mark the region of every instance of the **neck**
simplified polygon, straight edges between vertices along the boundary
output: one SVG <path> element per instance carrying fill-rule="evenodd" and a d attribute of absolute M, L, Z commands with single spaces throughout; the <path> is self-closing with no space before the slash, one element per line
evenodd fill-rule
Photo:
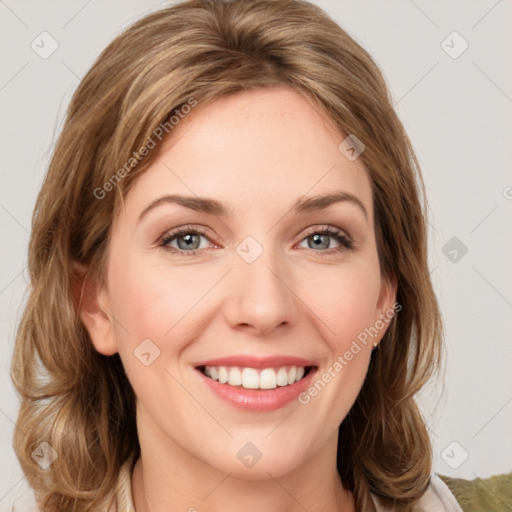
<path fill-rule="evenodd" d="M 283 512 L 349 512 L 356 512 L 352 495 L 342 487 L 341 482 L 320 481 L 308 473 L 301 484 L 290 475 L 278 478 L 270 476 L 268 480 L 242 480 L 231 475 L 219 474 L 214 479 L 212 474 L 205 480 L 198 473 L 191 477 L 184 477 L 183 473 L 177 478 L 161 475 L 173 475 L 172 471 L 155 471 L 151 464 L 144 464 L 140 457 L 135 465 L 132 477 L 132 489 L 134 505 L 137 512 L 219 512 L 227 510 L 242 510 L 246 512 L 261 512 L 261 510 L 279 510 Z"/>
<path fill-rule="evenodd" d="M 337 433 L 329 438 L 321 450 L 312 457 L 303 461 L 291 471 L 281 474 L 272 474 L 272 470 L 261 472 L 254 478 L 247 478 L 234 472 L 225 473 L 195 456 L 171 440 L 155 427 L 143 428 L 144 432 L 140 432 L 143 425 L 139 425 L 139 438 L 141 442 L 141 457 L 137 460 L 132 475 L 132 497 L 137 512 L 219 512 L 227 510 L 242 510 L 246 512 L 260 512 L 264 510 L 279 510 L 283 512 L 356 512 L 352 494 L 343 488 L 336 466 Z"/>

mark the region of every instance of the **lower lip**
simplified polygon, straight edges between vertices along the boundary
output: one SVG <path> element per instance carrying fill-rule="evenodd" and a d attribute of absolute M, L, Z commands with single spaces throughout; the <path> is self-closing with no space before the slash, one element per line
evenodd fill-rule
<path fill-rule="evenodd" d="M 286 405 L 295 399 L 310 386 L 311 380 L 317 369 L 313 367 L 303 379 L 291 385 L 276 388 L 268 390 L 250 389 L 246 389 L 240 386 L 233 386 L 216 381 L 204 375 L 200 370 L 196 369 L 202 379 L 209 388 L 218 396 L 237 408 L 259 412 L 264 412 L 276 410 Z"/>

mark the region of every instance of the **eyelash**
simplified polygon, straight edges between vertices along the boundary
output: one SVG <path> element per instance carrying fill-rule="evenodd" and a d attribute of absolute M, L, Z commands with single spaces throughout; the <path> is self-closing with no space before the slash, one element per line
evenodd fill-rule
<path fill-rule="evenodd" d="M 310 237 L 316 234 L 325 235 L 329 235 L 342 245 L 332 249 L 317 251 L 309 248 L 307 249 L 321 256 L 328 256 L 348 250 L 354 249 L 354 242 L 347 236 L 345 236 L 341 230 L 330 226 L 324 226 L 324 227 L 313 229 L 306 233 L 301 242 Z M 173 240 L 187 234 L 201 235 L 209 240 L 206 232 L 200 228 L 188 226 L 184 226 L 168 233 L 161 239 L 159 245 L 168 251 L 181 256 L 195 256 L 205 249 L 196 249 L 188 251 L 172 248 L 167 245 Z"/>

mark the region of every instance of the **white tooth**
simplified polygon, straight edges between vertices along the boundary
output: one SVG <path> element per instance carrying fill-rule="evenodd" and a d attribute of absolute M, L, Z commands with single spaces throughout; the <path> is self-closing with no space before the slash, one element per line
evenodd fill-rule
<path fill-rule="evenodd" d="M 258 389 L 259 385 L 259 378 L 257 370 L 250 368 L 244 368 L 242 372 L 242 386 L 247 389 Z"/>
<path fill-rule="evenodd" d="M 295 381 L 296 376 L 297 372 L 297 367 L 293 366 L 288 370 L 288 384 L 293 384 Z"/>
<path fill-rule="evenodd" d="M 218 373 L 219 381 L 220 383 L 224 383 L 228 382 L 228 372 L 226 368 L 227 367 L 222 366 L 218 368 Z"/>
<path fill-rule="evenodd" d="M 284 386 L 293 384 L 301 380 L 305 373 L 305 368 L 293 366 L 289 367 L 282 367 L 277 370 L 271 368 L 267 368 L 260 371 L 253 368 L 228 367 L 222 366 L 217 367 L 213 366 L 205 366 L 204 373 L 214 380 L 234 386 L 242 386 L 247 389 L 274 389 L 278 386 Z"/>
<path fill-rule="evenodd" d="M 242 383 L 242 374 L 239 368 L 238 367 L 234 367 L 230 369 L 229 373 L 229 377 L 228 381 L 229 385 L 236 386 L 240 386 Z"/>
<path fill-rule="evenodd" d="M 278 386 L 286 386 L 288 383 L 288 373 L 285 367 L 282 367 L 278 370 L 277 375 L 276 382 Z"/>
<path fill-rule="evenodd" d="M 274 369 L 265 369 L 261 371 L 259 385 L 260 389 L 272 389 L 276 388 L 276 374 Z"/>

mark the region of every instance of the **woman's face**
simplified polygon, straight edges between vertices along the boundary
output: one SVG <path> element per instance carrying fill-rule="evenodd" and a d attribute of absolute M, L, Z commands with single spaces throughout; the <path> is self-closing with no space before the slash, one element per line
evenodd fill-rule
<path fill-rule="evenodd" d="M 276 476 L 292 471 L 327 448 L 334 459 L 338 427 L 355 401 L 366 375 L 373 343 L 384 335 L 381 318 L 393 308 L 395 288 L 381 279 L 375 238 L 371 186 L 361 159 L 349 159 L 338 147 L 347 136 L 327 122 L 302 96 L 284 86 L 227 96 L 208 106 L 199 106 L 174 129 L 151 167 L 136 180 L 113 227 L 105 287 L 98 293 L 99 314 L 82 314 L 97 350 L 107 355 L 118 352 L 137 397 L 137 420 L 142 449 L 156 457 L 175 454 L 245 478 Z M 210 374 L 228 382 L 215 382 L 197 368 L 210 362 Z M 296 383 L 288 385 L 300 376 L 300 366 L 315 367 Z M 259 385 L 270 389 L 248 389 Z"/>

